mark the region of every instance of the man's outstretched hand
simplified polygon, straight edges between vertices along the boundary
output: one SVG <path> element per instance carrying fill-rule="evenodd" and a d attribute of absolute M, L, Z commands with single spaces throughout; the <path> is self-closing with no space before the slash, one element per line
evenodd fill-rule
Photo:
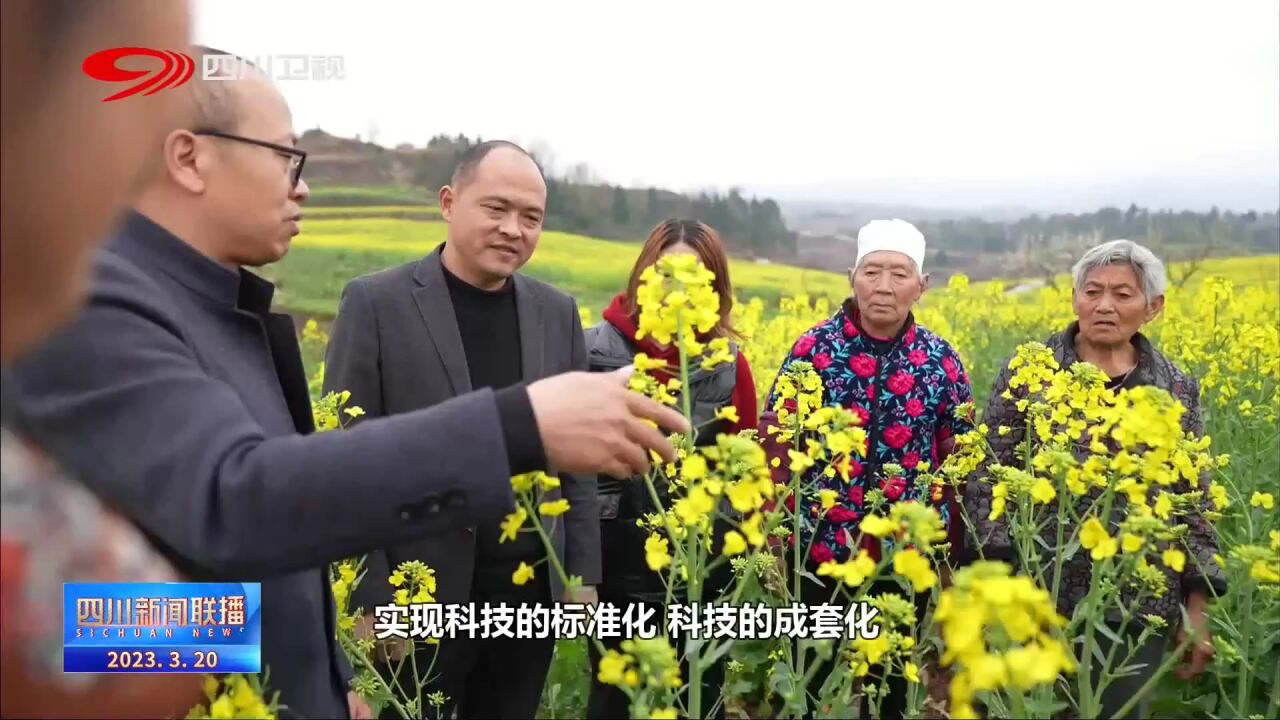
<path fill-rule="evenodd" d="M 688 432 L 689 424 L 679 412 L 626 389 L 633 368 L 628 367 L 612 373 L 571 372 L 535 382 L 527 387 L 550 471 L 574 473 L 604 473 L 623 480 L 647 472 L 650 467 L 650 449 L 667 461 L 675 459 L 674 450 L 663 433 L 644 421 L 651 421 L 670 432 Z"/>

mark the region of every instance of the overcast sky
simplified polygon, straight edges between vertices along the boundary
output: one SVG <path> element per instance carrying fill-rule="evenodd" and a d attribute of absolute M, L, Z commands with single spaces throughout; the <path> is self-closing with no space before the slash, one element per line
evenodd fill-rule
<path fill-rule="evenodd" d="M 1075 210 L 1133 201 L 1156 207 L 1276 208 L 1280 203 L 1280 4 L 1276 0 L 989 2 L 664 2 L 458 2 L 196 0 L 196 41 L 252 58 L 273 55 L 342 55 L 345 80 L 280 80 L 300 131 L 316 127 L 347 136 L 375 132 L 379 144 L 424 143 L 436 133 L 503 138 L 551 150 L 557 169 L 584 161 L 607 182 L 685 190 L 737 187 L 782 198 L 815 198 L 957 207 L 993 205 Z"/>

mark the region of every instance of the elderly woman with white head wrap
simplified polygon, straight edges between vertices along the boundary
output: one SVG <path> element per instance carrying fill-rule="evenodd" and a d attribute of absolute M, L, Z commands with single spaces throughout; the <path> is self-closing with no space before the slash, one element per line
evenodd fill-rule
<path fill-rule="evenodd" d="M 1203 435 L 1198 384 L 1157 351 L 1139 329 L 1158 315 L 1165 303 L 1166 267 L 1150 250 L 1129 240 L 1113 240 L 1088 250 L 1073 267 L 1073 307 L 1077 320 L 1045 341 L 1061 369 L 1079 362 L 1090 363 L 1107 375 L 1106 387 L 1114 391 L 1148 385 L 1166 390 L 1186 409 L 1182 417 L 1183 432 Z M 1185 679 L 1202 672 L 1213 654 L 1204 612 L 1210 590 L 1219 594 L 1225 591 L 1225 577 L 1212 559 L 1218 549 L 1216 535 L 1201 513 L 1178 518 L 1189 527 L 1186 539 L 1191 555 L 1180 572 L 1162 566 L 1168 591 L 1158 598 L 1147 595 L 1140 603 L 1137 617 L 1157 616 L 1170 627 L 1179 627 L 1184 606 L 1198 636 L 1178 674 Z M 1025 389 L 1013 389 L 1006 398 L 1013 371 L 1006 365 L 996 380 L 983 420 L 988 429 L 994 461 L 1006 466 L 1019 466 L 1018 449 L 1024 445 L 1027 422 L 1016 406 Z M 965 507 L 983 556 L 1013 561 L 1015 554 L 1006 515 L 991 520 L 992 492 L 982 468 L 971 476 L 965 491 Z M 1113 680 L 1103 693 L 1103 716 L 1112 717 L 1134 696 L 1157 669 L 1169 638 L 1158 633 L 1139 647 L 1131 664 L 1143 666 L 1134 674 Z M 1064 563 L 1062 585 L 1058 600 L 1059 610 L 1068 616 L 1090 591 L 1091 565 L 1088 553 L 1077 552 Z M 1056 552 L 1058 528 L 1051 522 L 1042 535 L 1048 553 Z M 1094 488 L 1078 499 L 1080 512 L 1087 511 L 1099 492 Z M 1076 538 L 1079 528 L 1067 528 L 1062 537 Z M 1133 717 L 1144 717 L 1142 703 L 1136 703 Z M 1178 628 L 1178 640 L 1185 636 L 1186 628 Z M 1207 499 L 1207 478 L 1200 481 Z"/>
<path fill-rule="evenodd" d="M 959 507 L 950 487 L 933 486 L 920 475 L 928 466 L 937 466 L 953 446 L 955 436 L 971 430 L 971 388 L 960 357 L 948 342 L 916 323 L 911 310 L 928 286 L 924 273 L 925 239 L 918 229 L 903 220 L 876 220 L 859 232 L 857 258 L 849 276 L 853 293 L 829 319 L 800 336 L 779 371 L 781 378 L 795 362 L 809 363 L 821 379 L 823 405 L 845 408 L 859 416 L 868 436 L 867 456 L 843 463 L 839 473 L 827 477 L 820 464 L 804 471 L 799 496 L 792 501 L 800 517 L 801 561 L 809 574 L 801 581 L 801 602 L 816 604 L 830 600 L 834 586 L 818 580 L 817 568 L 828 561 L 845 561 L 864 548 L 875 560 L 880 558 L 880 543 L 858 528 L 877 492 L 889 503 L 921 502 L 937 509 L 957 546 L 962 538 L 957 518 Z M 774 408 L 779 398 L 776 381 L 762 415 L 760 435 L 771 458 L 777 458 L 774 482 L 788 484 L 791 476 L 787 448 L 775 442 L 769 427 L 778 423 Z M 905 710 L 906 680 L 890 675 L 877 717 L 900 718 Z M 814 676 L 809 690 L 816 694 L 834 666 L 830 660 Z M 823 507 L 819 492 L 836 492 L 835 503 Z M 870 590 L 902 592 L 894 582 Z M 883 667 L 872 667 L 871 677 L 883 677 Z M 783 400 L 793 408 L 795 400 Z"/>

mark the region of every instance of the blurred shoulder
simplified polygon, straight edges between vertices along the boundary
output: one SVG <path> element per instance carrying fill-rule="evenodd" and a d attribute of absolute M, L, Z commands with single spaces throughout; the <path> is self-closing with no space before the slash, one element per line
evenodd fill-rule
<path fill-rule="evenodd" d="M 626 336 L 608 321 L 602 320 L 584 329 L 584 335 L 588 348 L 607 349 L 613 349 L 620 353 L 632 353 L 633 349 Z"/>
<path fill-rule="evenodd" d="M 165 286 L 165 278 L 139 264 L 124 254 L 115 252 L 108 248 L 95 255 L 93 271 L 93 284 L 90 299 L 90 303 L 105 302 L 125 302 L 145 306 L 164 307 L 168 305 L 164 297 L 169 294 Z"/>
<path fill-rule="evenodd" d="M 54 338 L 79 338 L 86 342 L 113 332 L 114 323 L 131 316 L 163 328 L 170 333 L 181 335 L 182 320 L 189 302 L 189 294 L 179 282 L 162 270 L 124 254 L 105 248 L 95 255 L 89 296 L 82 310 L 56 333 Z M 57 343 L 46 343 L 47 350 Z"/>

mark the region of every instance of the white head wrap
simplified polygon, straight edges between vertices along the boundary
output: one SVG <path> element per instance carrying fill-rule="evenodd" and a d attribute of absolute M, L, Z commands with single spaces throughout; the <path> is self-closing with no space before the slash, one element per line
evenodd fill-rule
<path fill-rule="evenodd" d="M 923 274 L 926 242 L 923 234 L 911 223 L 898 219 L 890 220 L 873 220 L 860 229 L 857 239 L 857 255 L 855 267 L 859 266 L 864 258 L 870 253 L 880 251 L 892 251 L 902 254 L 914 261 L 917 269 Z"/>

